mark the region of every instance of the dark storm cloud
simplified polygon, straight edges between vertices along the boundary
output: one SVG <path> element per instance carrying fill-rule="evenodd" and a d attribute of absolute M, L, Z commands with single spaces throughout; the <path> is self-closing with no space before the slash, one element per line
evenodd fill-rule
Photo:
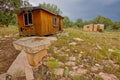
<path fill-rule="evenodd" d="M 58 7 L 62 10 L 63 14 L 64 15 L 69 16 L 71 19 L 75 21 L 78 18 L 82 18 L 84 20 L 89 20 L 94 18 L 99 15 L 100 15 L 110 18 L 115 21 L 120 21 L 120 15 L 119 17 L 120 13 L 120 0 L 30 0 L 30 2 L 34 5 L 38 5 L 38 3 L 44 3 L 42 2 L 50 3 L 58 5 Z"/>

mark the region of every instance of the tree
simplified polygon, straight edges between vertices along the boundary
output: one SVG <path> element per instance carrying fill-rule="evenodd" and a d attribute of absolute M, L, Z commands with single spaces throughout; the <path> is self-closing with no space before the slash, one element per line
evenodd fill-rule
<path fill-rule="evenodd" d="M 27 0 L 21 1 L 23 0 L 0 0 L 0 24 L 2 25 L 6 25 L 7 26 L 13 22 L 14 22 L 14 21 L 16 17 L 15 13 L 16 13 L 21 9 L 19 8 L 24 7 L 30 5 L 28 1 Z"/>
<path fill-rule="evenodd" d="M 80 28 L 84 27 L 83 26 L 83 22 L 81 18 L 78 18 L 75 23 L 76 26 Z"/>
<path fill-rule="evenodd" d="M 64 26 L 65 28 L 70 27 L 72 27 L 73 26 L 73 22 L 68 18 L 70 17 L 64 16 Z"/>
<path fill-rule="evenodd" d="M 111 25 L 111 29 L 117 30 L 120 29 L 120 22 L 115 22 Z"/>
<path fill-rule="evenodd" d="M 46 4 L 45 1 L 43 4 L 39 4 L 39 6 L 52 12 L 60 15 L 61 13 L 62 15 L 62 11 L 56 6 L 58 5 L 50 4 L 51 3 Z"/>
<path fill-rule="evenodd" d="M 102 16 L 98 16 L 91 21 L 91 22 L 95 24 L 104 24 L 105 25 L 105 29 L 113 24 L 112 20 L 108 18 Z"/>

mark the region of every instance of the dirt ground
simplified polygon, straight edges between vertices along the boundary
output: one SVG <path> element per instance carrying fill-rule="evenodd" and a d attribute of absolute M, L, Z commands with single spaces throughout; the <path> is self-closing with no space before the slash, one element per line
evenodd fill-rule
<path fill-rule="evenodd" d="M 8 69 L 12 63 L 12 62 L 16 59 L 17 55 L 21 52 L 16 50 L 15 49 L 13 45 L 13 43 L 14 39 L 12 38 L 1 38 L 0 41 L 0 74 L 5 73 Z"/>

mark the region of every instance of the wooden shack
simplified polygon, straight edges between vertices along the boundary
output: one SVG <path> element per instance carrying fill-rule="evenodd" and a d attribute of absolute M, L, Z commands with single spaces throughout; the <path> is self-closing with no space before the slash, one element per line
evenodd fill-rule
<path fill-rule="evenodd" d="M 18 24 L 19 34 L 22 35 L 47 35 L 54 34 L 60 31 L 63 31 L 63 17 L 60 15 L 54 13 L 42 8 L 38 7 L 33 7 L 27 10 L 27 11 L 24 9 L 23 8 L 19 14 L 17 14 L 18 18 Z"/>
<path fill-rule="evenodd" d="M 104 31 L 104 24 L 90 24 L 88 25 L 84 25 L 83 30 L 84 31 L 91 31 L 89 32 L 96 31 L 94 32 L 99 31 Z"/>

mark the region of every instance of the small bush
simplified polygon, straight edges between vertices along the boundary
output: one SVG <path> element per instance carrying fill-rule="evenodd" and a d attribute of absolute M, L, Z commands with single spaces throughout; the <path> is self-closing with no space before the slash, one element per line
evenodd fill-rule
<path fill-rule="evenodd" d="M 48 67 L 53 69 L 54 68 L 58 68 L 59 66 L 59 65 L 58 61 L 52 60 L 50 61 L 48 61 L 47 64 Z"/>

